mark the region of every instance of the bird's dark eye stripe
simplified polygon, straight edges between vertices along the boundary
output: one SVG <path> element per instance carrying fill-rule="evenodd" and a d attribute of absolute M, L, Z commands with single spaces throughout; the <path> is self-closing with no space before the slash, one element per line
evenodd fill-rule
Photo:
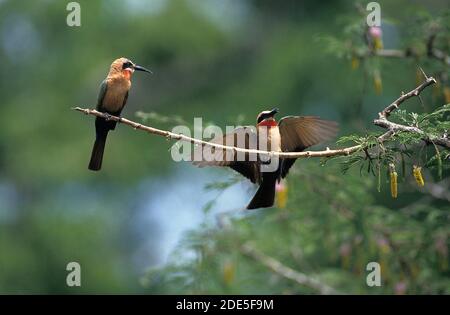
<path fill-rule="evenodd" d="M 125 62 L 123 65 L 123 69 L 124 69 L 128 68 L 132 66 L 132 63 L 128 61 L 129 62 Z"/>
<path fill-rule="evenodd" d="M 261 114 L 257 121 L 257 123 L 259 123 L 265 119 L 272 116 L 273 115 L 267 114 Z"/>

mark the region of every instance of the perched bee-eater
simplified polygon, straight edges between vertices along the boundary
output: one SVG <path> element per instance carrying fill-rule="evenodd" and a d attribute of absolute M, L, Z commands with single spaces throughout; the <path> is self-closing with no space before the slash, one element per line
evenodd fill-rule
<path fill-rule="evenodd" d="M 152 72 L 143 67 L 137 65 L 128 59 L 123 57 L 115 60 L 111 65 L 110 70 L 106 78 L 101 84 L 97 104 L 97 111 L 104 112 L 116 116 L 120 116 L 121 112 L 127 101 L 129 91 L 131 87 L 131 77 L 134 71 L 144 71 L 152 74 Z M 103 118 L 97 117 L 95 121 L 96 137 L 91 156 L 90 162 L 88 167 L 90 170 L 97 171 L 101 169 L 105 144 L 109 130 L 115 130 L 116 122 L 114 121 L 108 121 Z"/>
<path fill-rule="evenodd" d="M 268 111 L 263 111 L 258 115 L 256 128 L 252 126 L 240 127 L 223 136 L 214 138 L 209 142 L 230 146 L 240 147 L 247 149 L 262 149 L 266 151 L 289 152 L 300 152 L 311 146 L 330 139 L 336 135 L 338 127 L 336 122 L 324 120 L 313 116 L 284 116 L 278 123 L 274 117 L 279 109 L 275 108 Z M 279 158 L 273 169 L 261 167 L 270 164 L 273 157 L 268 160 L 260 158 L 249 158 L 250 154 L 245 154 L 244 158 L 238 158 L 239 153 L 218 149 L 211 149 L 212 157 L 205 154 L 205 147 L 197 147 L 197 150 L 203 150 L 201 160 L 192 162 L 198 166 L 227 166 L 238 172 L 260 187 L 246 208 L 253 209 L 273 206 L 275 197 L 275 190 L 276 182 L 286 177 L 296 158 Z"/>

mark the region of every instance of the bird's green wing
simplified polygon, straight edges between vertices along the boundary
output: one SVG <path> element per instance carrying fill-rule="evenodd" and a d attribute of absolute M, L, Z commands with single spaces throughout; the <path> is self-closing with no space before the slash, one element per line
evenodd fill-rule
<path fill-rule="evenodd" d="M 98 97 L 97 105 L 96 109 L 99 111 L 102 111 L 103 101 L 104 98 L 106 94 L 108 85 L 107 82 L 106 78 L 101 84 L 100 87 L 100 91 Z"/>

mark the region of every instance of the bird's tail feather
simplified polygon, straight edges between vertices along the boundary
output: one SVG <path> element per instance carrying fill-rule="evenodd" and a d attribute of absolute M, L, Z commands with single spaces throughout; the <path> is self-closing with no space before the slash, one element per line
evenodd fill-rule
<path fill-rule="evenodd" d="M 256 193 L 250 202 L 247 207 L 248 210 L 273 206 L 275 197 L 275 189 L 276 177 L 272 178 L 271 179 L 272 175 L 270 178 L 264 178 L 261 184 Z"/>
<path fill-rule="evenodd" d="M 97 171 L 101 169 L 105 145 L 108 132 L 103 132 L 97 134 L 95 142 L 93 148 L 90 161 L 89 164 L 88 169 L 95 171 Z"/>

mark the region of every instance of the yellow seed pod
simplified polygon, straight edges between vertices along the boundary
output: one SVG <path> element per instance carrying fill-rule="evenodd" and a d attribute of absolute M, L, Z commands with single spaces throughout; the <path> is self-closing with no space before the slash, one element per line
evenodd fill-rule
<path fill-rule="evenodd" d="M 392 198 L 397 198 L 398 194 L 397 185 L 397 177 L 398 177 L 397 173 L 395 169 L 395 165 L 392 163 L 389 164 L 390 174 L 390 178 L 391 194 Z"/>
<path fill-rule="evenodd" d="M 446 86 L 446 88 L 445 86 L 443 90 L 444 98 L 446 103 L 450 103 L 450 87 Z"/>
<path fill-rule="evenodd" d="M 413 175 L 415 179 L 418 186 L 424 186 L 424 181 L 421 170 L 421 167 L 417 166 L 418 165 L 413 165 Z"/>
<path fill-rule="evenodd" d="M 287 202 L 288 198 L 288 189 L 287 184 L 285 181 L 281 181 L 281 182 L 276 184 L 276 203 L 277 207 L 281 209 L 286 207 Z"/>
<path fill-rule="evenodd" d="M 379 50 L 383 49 L 383 42 L 381 38 L 379 37 L 378 37 L 374 39 L 374 48 L 375 50 Z"/>
<path fill-rule="evenodd" d="M 354 56 L 353 56 L 351 60 L 351 69 L 354 70 L 358 69 L 359 67 L 360 62 L 358 58 Z"/>
<path fill-rule="evenodd" d="M 397 198 L 398 194 L 397 185 L 397 176 L 398 178 L 397 172 L 393 171 L 390 175 L 391 182 L 390 180 L 391 186 L 391 195 L 393 198 Z"/>
<path fill-rule="evenodd" d="M 226 261 L 223 266 L 223 278 L 224 282 L 226 285 L 230 285 L 233 283 L 235 276 L 236 269 L 234 263 L 231 261 Z"/>
<path fill-rule="evenodd" d="M 376 94 L 380 95 L 382 92 L 382 80 L 379 71 L 375 71 L 374 74 L 373 78 L 374 82 L 374 87 Z"/>

